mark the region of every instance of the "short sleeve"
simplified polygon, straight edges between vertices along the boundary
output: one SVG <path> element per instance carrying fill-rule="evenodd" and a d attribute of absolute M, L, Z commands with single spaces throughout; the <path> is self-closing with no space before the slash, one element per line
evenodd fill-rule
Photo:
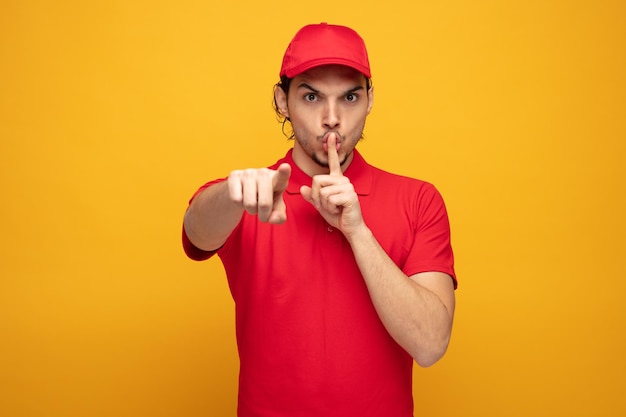
<path fill-rule="evenodd" d="M 417 273 L 434 271 L 446 273 L 453 278 L 455 289 L 458 285 L 454 267 L 454 258 L 451 243 L 449 219 L 443 198 L 432 184 L 426 184 L 418 196 L 414 210 L 414 214 L 416 219 L 413 244 L 403 268 L 406 275 L 413 275 Z"/>

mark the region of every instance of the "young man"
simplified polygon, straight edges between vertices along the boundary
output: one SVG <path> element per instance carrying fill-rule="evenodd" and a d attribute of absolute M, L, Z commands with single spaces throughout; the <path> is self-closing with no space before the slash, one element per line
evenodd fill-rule
<path fill-rule="evenodd" d="M 239 417 L 413 416 L 412 362 L 429 367 L 444 355 L 450 338 L 455 304 L 454 290 L 456 286 L 447 213 L 442 198 L 431 184 L 387 173 L 368 164 L 355 148 L 362 135 L 366 119 L 372 108 L 374 95 L 368 58 L 364 42 L 352 28 L 323 24 L 305 26 L 296 34 L 285 53 L 275 94 L 276 109 L 293 127 L 294 147 L 270 168 L 235 170 L 226 178 L 206 183 L 194 196 L 185 215 L 183 241 L 188 256 L 199 261 L 218 253 L 224 265 L 236 307 L 236 325 L 240 362 Z"/>

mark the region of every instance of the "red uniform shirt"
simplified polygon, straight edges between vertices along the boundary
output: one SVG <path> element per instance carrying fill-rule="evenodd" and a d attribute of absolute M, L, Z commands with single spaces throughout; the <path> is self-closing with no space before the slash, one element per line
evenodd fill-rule
<path fill-rule="evenodd" d="M 296 166 L 289 151 L 285 158 L 277 162 L 272 169 L 286 161 L 293 169 L 284 197 L 287 210 L 287 222 L 281 225 L 262 223 L 254 216 L 246 214 L 218 253 L 224 265 L 236 309 L 236 330 L 240 361 L 240 375 L 238 416 L 243 417 L 314 417 L 381 416 L 408 417 L 413 415 L 412 384 L 412 358 L 389 335 L 377 315 L 349 244 L 340 231 L 330 227 L 314 207 L 299 195 L 300 185 L 311 185 L 311 179 Z M 355 150 L 354 159 L 344 174 L 351 180 L 358 195 L 364 220 L 384 250 L 407 276 L 426 271 L 445 272 L 455 279 L 447 213 L 441 196 L 430 183 L 388 173 L 371 166 Z M 198 260 L 206 259 L 213 254 L 196 249 L 183 233 L 184 248 L 189 257 Z"/>

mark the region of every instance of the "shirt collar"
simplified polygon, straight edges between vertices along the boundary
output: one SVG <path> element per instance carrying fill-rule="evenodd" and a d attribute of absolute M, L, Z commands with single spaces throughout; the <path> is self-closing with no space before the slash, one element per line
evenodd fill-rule
<path fill-rule="evenodd" d="M 372 180 L 372 168 L 364 159 L 356 149 L 353 150 L 353 158 L 349 166 L 343 174 L 349 178 L 355 189 L 357 195 L 367 195 L 370 193 Z M 287 189 L 287 193 L 292 194 L 299 194 L 301 185 L 311 186 L 312 178 L 301 170 L 295 163 L 293 159 L 293 149 L 290 149 L 283 159 L 276 164 L 277 167 L 280 163 L 287 162 L 291 166 L 292 171 Z"/>

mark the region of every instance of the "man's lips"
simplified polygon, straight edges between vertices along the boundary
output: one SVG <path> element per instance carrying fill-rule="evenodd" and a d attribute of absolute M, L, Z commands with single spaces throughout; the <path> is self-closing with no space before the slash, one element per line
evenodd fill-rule
<path fill-rule="evenodd" d="M 336 150 L 339 151 L 340 147 L 341 147 L 342 137 L 338 133 L 334 132 L 327 132 L 322 138 L 323 147 L 325 152 L 328 152 L 328 139 L 330 135 L 334 135 L 335 137 Z"/>

